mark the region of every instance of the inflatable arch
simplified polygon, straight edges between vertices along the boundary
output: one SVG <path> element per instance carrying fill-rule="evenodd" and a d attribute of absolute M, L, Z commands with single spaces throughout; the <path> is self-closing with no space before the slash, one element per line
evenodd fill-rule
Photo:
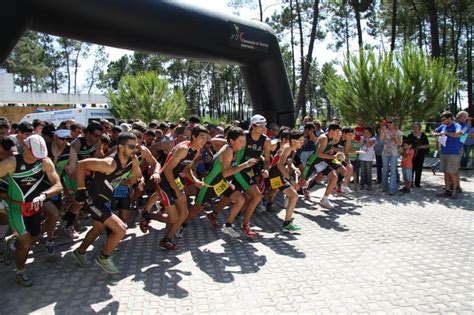
<path fill-rule="evenodd" d="M 0 16 L 1 37 L 0 46 L 0 62 L 4 61 L 24 32 L 29 29 L 54 35 L 88 42 L 144 52 L 158 52 L 172 56 L 189 58 L 218 63 L 234 64 L 240 67 L 255 112 L 265 115 L 270 121 L 289 126 L 294 126 L 294 106 L 287 75 L 277 39 L 273 31 L 267 24 L 230 15 L 205 10 L 186 3 L 174 0 L 4 0 L 1 5 Z"/>

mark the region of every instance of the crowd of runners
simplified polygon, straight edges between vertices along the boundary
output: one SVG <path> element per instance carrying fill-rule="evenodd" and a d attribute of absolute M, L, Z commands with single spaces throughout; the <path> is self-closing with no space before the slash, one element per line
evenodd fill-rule
<path fill-rule="evenodd" d="M 39 241 L 44 244 L 48 257 L 57 256 L 54 239 L 63 232 L 70 239 L 79 239 L 78 229 L 91 222 L 81 244 L 69 254 L 81 268 L 90 264 L 87 251 L 100 235 L 106 233 L 106 240 L 94 262 L 110 275 L 121 272 L 112 259 L 114 251 L 127 232 L 127 226 L 136 222 L 145 234 L 152 219 L 166 224 L 159 245 L 164 250 L 175 251 L 189 224 L 203 213 L 212 227 L 231 237 L 256 237 L 257 233 L 251 226 L 252 215 L 257 207 L 273 216 L 279 209 L 273 202 L 278 193 L 283 194 L 286 210 L 282 226 L 283 232 L 295 232 L 302 229 L 294 222 L 294 209 L 299 198 L 311 199 L 310 192 L 318 188 L 325 189 L 319 205 L 330 209 L 336 206 L 330 199 L 331 193 L 350 194 L 349 184 L 354 181 L 370 190 L 372 183 L 372 161 L 375 157 L 376 138 L 372 129 L 368 127 L 353 128 L 341 126 L 336 118 L 325 126 L 306 118 L 299 130 L 268 124 L 266 118 L 255 114 L 249 122 L 234 121 L 233 125 L 201 123 L 199 117 L 193 116 L 173 124 L 154 122 L 147 124 L 140 121 L 130 122 L 120 121 L 116 126 L 105 120 L 82 126 L 71 120 L 65 121 L 56 127 L 48 122 L 21 123 L 13 128 L 6 119 L 0 119 L 0 237 L 3 241 L 3 260 L 5 264 L 16 262 L 16 282 L 23 286 L 31 286 L 34 282 L 25 267 L 29 252 Z M 389 141 L 390 127 L 381 126 L 384 139 Z M 384 188 L 389 189 L 390 174 L 388 170 Z M 401 146 L 401 138 L 395 133 L 395 146 Z"/>

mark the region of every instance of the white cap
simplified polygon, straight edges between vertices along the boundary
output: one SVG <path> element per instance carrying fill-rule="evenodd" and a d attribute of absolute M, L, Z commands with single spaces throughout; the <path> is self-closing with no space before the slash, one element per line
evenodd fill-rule
<path fill-rule="evenodd" d="M 266 125 L 267 122 L 265 117 L 261 115 L 257 114 L 253 116 L 252 116 L 251 120 L 251 124 L 254 125 Z"/>
<path fill-rule="evenodd" d="M 123 132 L 127 132 L 131 130 L 131 125 L 126 123 L 122 123 L 120 126 L 120 128 L 121 128 Z"/>
<path fill-rule="evenodd" d="M 25 139 L 25 143 L 26 147 L 32 154 L 36 159 L 43 159 L 47 157 L 48 153 L 47 147 L 45 142 L 43 138 L 41 136 L 37 135 L 32 135 Z"/>
<path fill-rule="evenodd" d="M 59 129 L 55 131 L 54 134 L 55 135 L 60 138 L 71 138 L 71 133 L 69 129 Z"/>

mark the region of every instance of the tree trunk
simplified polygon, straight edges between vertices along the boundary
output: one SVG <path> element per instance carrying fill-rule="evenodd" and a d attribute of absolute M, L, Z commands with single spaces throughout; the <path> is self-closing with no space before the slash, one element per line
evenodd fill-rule
<path fill-rule="evenodd" d="M 443 21 L 442 34 L 441 55 L 444 59 L 447 56 L 446 53 L 447 32 L 447 15 L 445 12 L 443 15 Z"/>
<path fill-rule="evenodd" d="M 259 0 L 259 4 L 260 16 L 260 21 L 263 22 L 263 13 L 262 6 L 262 2 L 263 1 Z"/>
<path fill-rule="evenodd" d="M 436 5 L 435 0 L 425 0 L 428 11 L 430 24 L 431 46 L 431 55 L 435 58 L 440 57 L 439 33 L 438 26 L 437 13 L 437 9 Z"/>
<path fill-rule="evenodd" d="M 472 59 L 473 55 L 472 42 L 472 37 L 473 25 L 468 25 L 467 23 L 466 28 L 467 50 L 467 78 L 468 106 L 468 110 L 470 117 L 474 116 L 473 89 L 473 76 Z"/>
<path fill-rule="evenodd" d="M 414 10 L 416 14 L 418 22 L 418 44 L 420 51 L 423 51 L 423 36 L 424 32 L 423 27 L 423 20 L 419 13 L 419 12 L 414 1 L 415 0 L 411 0 L 411 3 Z"/>
<path fill-rule="evenodd" d="M 363 48 L 363 38 L 361 25 L 360 16 L 360 11 L 356 8 L 354 9 L 355 13 L 357 29 L 358 41 L 359 49 L 362 50 Z"/>
<path fill-rule="evenodd" d="M 298 0 L 295 0 L 296 7 L 298 19 L 298 24 L 300 39 L 300 73 L 304 72 L 303 71 L 304 65 L 304 46 L 303 31 L 301 13 L 301 8 L 299 5 L 299 4 Z"/>
<path fill-rule="evenodd" d="M 319 0 L 315 0 L 313 6 L 313 19 L 307 56 L 306 57 L 306 61 L 304 65 L 303 71 L 300 83 L 300 85 L 295 111 L 295 118 L 299 116 L 300 109 L 305 108 L 306 99 L 305 94 L 305 89 L 307 82 L 311 65 L 315 38 L 316 38 L 316 33 L 319 15 Z"/>
<path fill-rule="evenodd" d="M 393 1 L 392 6 L 392 19 L 391 38 L 391 51 L 393 52 L 395 49 L 396 32 L 397 20 L 397 0 L 391 0 Z"/>
<path fill-rule="evenodd" d="M 345 19 L 345 34 L 346 46 L 347 58 L 350 54 L 349 37 L 349 19 L 348 14 L 346 14 Z"/>
<path fill-rule="evenodd" d="M 79 66 L 78 61 L 82 47 L 82 45 L 84 44 L 80 43 L 78 48 L 76 54 L 74 61 L 74 67 L 75 65 L 74 74 L 74 94 L 77 94 L 77 76 L 78 68 Z"/>
<path fill-rule="evenodd" d="M 292 67 L 292 94 L 294 98 L 296 91 L 296 72 L 295 63 L 294 42 L 294 36 L 293 7 L 293 0 L 290 0 L 290 37 L 291 47 Z"/>

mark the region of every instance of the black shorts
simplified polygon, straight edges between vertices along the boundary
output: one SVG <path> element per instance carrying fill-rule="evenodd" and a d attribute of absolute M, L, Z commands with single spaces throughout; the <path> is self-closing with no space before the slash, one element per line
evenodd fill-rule
<path fill-rule="evenodd" d="M 93 200 L 92 206 L 91 204 L 86 210 L 90 213 L 93 220 L 103 223 L 109 218 L 112 216 L 112 205 L 110 201 L 104 201 L 103 199 Z"/>
<path fill-rule="evenodd" d="M 41 213 L 40 213 L 27 217 L 23 217 L 23 222 L 25 226 L 25 230 L 31 235 L 29 236 L 35 237 L 39 236 L 41 233 L 41 222 L 43 221 L 43 217 Z"/>
<path fill-rule="evenodd" d="M 160 195 L 161 201 L 164 207 L 168 207 L 174 205 L 176 202 L 177 197 L 175 192 L 168 182 L 165 178 L 162 178 L 162 180 L 157 186 L 157 190 Z"/>
<path fill-rule="evenodd" d="M 231 182 L 235 185 L 236 189 L 237 190 L 245 192 L 246 191 L 253 185 L 257 185 L 256 184 L 253 178 L 251 178 L 249 174 L 245 171 L 240 171 L 242 172 L 237 173 L 230 177 Z"/>
<path fill-rule="evenodd" d="M 283 191 L 290 187 L 291 187 L 291 183 L 286 179 L 281 176 L 277 176 L 273 177 L 270 177 L 266 179 L 266 186 L 269 190 L 271 189 Z M 272 184 L 273 182 L 273 186 Z"/>
<path fill-rule="evenodd" d="M 230 186 L 222 192 L 220 196 L 216 196 L 218 195 L 213 187 L 202 186 L 200 189 L 197 196 L 196 201 L 197 204 L 202 205 L 211 200 L 215 198 L 225 197 L 229 197 L 237 190 L 233 190 Z"/>

